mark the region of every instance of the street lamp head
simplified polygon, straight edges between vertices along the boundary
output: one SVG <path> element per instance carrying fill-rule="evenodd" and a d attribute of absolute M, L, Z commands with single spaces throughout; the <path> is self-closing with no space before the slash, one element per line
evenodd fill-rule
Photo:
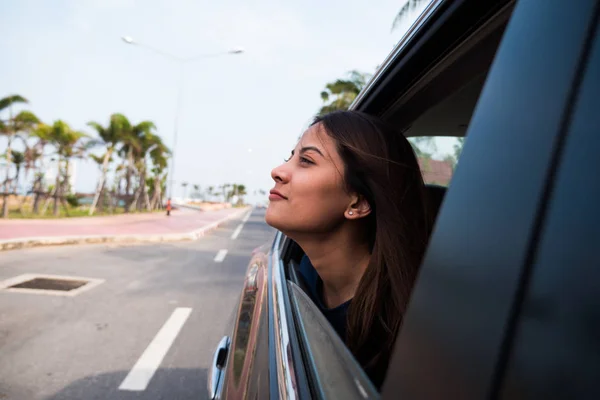
<path fill-rule="evenodd" d="M 244 49 L 240 48 L 241 47 L 237 47 L 232 49 L 228 52 L 231 54 L 240 54 L 244 52 Z"/>
<path fill-rule="evenodd" d="M 123 36 L 122 39 L 125 43 L 130 44 L 134 44 L 134 41 L 132 37 L 128 36 Z"/>

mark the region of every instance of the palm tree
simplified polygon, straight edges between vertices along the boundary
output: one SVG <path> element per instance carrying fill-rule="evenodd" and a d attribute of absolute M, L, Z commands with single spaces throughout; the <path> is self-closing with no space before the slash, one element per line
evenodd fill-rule
<path fill-rule="evenodd" d="M 15 166 L 16 170 L 14 181 L 14 185 L 13 192 L 18 192 L 19 181 L 21 169 L 22 166 L 25 161 L 25 155 L 24 153 L 19 151 L 13 150 L 12 153 L 12 162 Z"/>
<path fill-rule="evenodd" d="M 151 131 L 155 128 L 153 124 L 146 126 L 138 131 L 139 145 L 139 151 L 134 153 L 136 156 L 136 163 L 139 174 L 139 183 L 134 198 L 133 204 L 137 205 L 138 210 L 141 210 L 143 206 L 149 211 L 151 207 L 148 191 L 147 180 L 147 157 L 149 154 L 152 161 L 155 157 L 152 154 L 164 156 L 168 150 L 162 141 L 160 137 Z"/>
<path fill-rule="evenodd" d="M 11 95 L 4 98 L 0 99 L 0 112 L 6 109 L 10 110 L 9 111 L 9 118 L 5 120 L 0 119 L 0 134 L 8 136 L 8 143 L 6 155 L 7 163 L 6 170 L 6 174 L 7 180 L 9 171 L 11 158 L 11 150 L 12 138 L 15 133 L 16 135 L 16 130 L 14 125 L 15 121 L 13 120 L 12 109 L 12 104 L 23 103 L 28 103 L 28 100 L 23 97 L 19 95 Z"/>
<path fill-rule="evenodd" d="M 247 194 L 245 185 L 241 184 L 237 185 L 237 194 L 239 197 L 239 198 L 238 202 L 242 204 L 244 203 L 243 197 Z"/>
<path fill-rule="evenodd" d="M 125 213 L 129 212 L 131 206 L 136 202 L 141 192 L 136 191 L 134 198 L 130 200 L 130 190 L 132 186 L 132 179 L 135 172 L 140 173 L 139 186 L 143 189 L 145 186 L 141 172 L 145 173 L 145 171 L 140 171 L 135 167 L 144 162 L 146 153 L 151 146 L 145 147 L 144 146 L 156 139 L 148 139 L 147 136 L 152 135 L 158 137 L 151 132 L 157 128 L 152 121 L 144 121 L 132 126 L 125 116 L 118 114 L 120 123 L 122 123 L 122 134 L 121 141 L 122 145 L 119 152 L 127 161 L 126 184 L 125 194 L 127 199 L 125 205 Z"/>
<path fill-rule="evenodd" d="M 166 179 L 166 175 L 165 170 L 167 166 L 167 161 L 171 151 L 162 143 L 150 151 L 150 158 L 152 163 L 153 183 L 152 199 L 150 200 L 150 209 L 158 208 L 158 206 L 162 204 L 162 195 L 165 191 Z"/>
<path fill-rule="evenodd" d="M 193 185 L 194 191 L 194 197 L 195 195 L 197 199 L 200 194 L 200 185 L 196 184 Z"/>
<path fill-rule="evenodd" d="M 71 163 L 74 158 L 84 159 L 87 155 L 90 147 L 90 142 L 83 140 L 90 137 L 86 133 L 79 131 L 71 130 L 65 140 L 67 144 L 65 148 L 65 169 L 63 182 L 65 190 L 64 194 L 71 194 L 73 189 L 71 186 L 71 173 L 70 175 L 71 167 Z"/>
<path fill-rule="evenodd" d="M 106 150 L 101 164 L 100 173 L 101 174 L 91 206 L 89 211 L 89 215 L 93 215 L 95 208 L 100 196 L 102 189 L 105 185 L 107 173 L 109 168 L 109 163 L 112 158 L 113 153 L 120 140 L 128 134 L 127 130 L 129 126 L 128 122 L 125 117 L 120 114 L 113 114 L 110 118 L 109 125 L 105 127 L 98 123 L 93 121 L 89 122 L 88 126 L 92 127 L 97 133 L 99 138 L 98 143 L 104 146 Z"/>
<path fill-rule="evenodd" d="M 84 149 L 81 139 L 88 136 L 85 133 L 73 130 L 67 123 L 61 120 L 57 120 L 52 126 L 50 134 L 50 141 L 57 149 L 57 170 L 56 181 L 54 191 L 54 205 L 53 212 L 56 217 L 59 214 L 58 203 L 59 199 L 68 210 L 63 194 L 66 188 L 68 191 L 70 162 L 71 158 L 82 153 Z M 61 165 L 64 161 L 65 166 L 61 183 Z"/>
<path fill-rule="evenodd" d="M 119 154 L 125 161 L 126 168 L 125 179 L 126 183 L 125 192 L 125 212 L 128 213 L 131 205 L 130 193 L 135 160 L 133 153 L 139 149 L 138 139 L 129 120 L 124 115 L 116 113 L 111 118 L 119 127 L 119 141 L 122 145 L 119 149 Z"/>
<path fill-rule="evenodd" d="M 229 192 L 227 197 L 229 201 L 230 200 L 235 196 L 239 197 L 238 202 L 241 200 L 241 196 L 246 195 L 246 189 L 244 185 L 238 184 L 233 184 L 231 185 L 232 189 Z"/>
<path fill-rule="evenodd" d="M 400 24 L 408 15 L 412 14 L 419 4 L 423 3 L 426 0 L 407 0 L 396 16 L 392 24 L 392 31 L 398 28 Z"/>
<path fill-rule="evenodd" d="M 101 212 L 104 208 L 106 184 L 106 174 L 108 170 L 108 165 L 112 160 L 112 158 L 106 159 L 106 155 L 109 150 L 104 154 L 99 156 L 94 154 L 87 155 L 97 164 L 102 177 L 101 178 L 99 184 L 100 185 L 99 189 L 95 195 L 92 203 L 92 207 L 96 208 L 96 205 Z M 91 211 L 89 214 L 90 215 L 94 214 Z"/>
<path fill-rule="evenodd" d="M 348 79 L 339 79 L 334 82 L 327 84 L 325 90 L 321 92 L 321 97 L 324 103 L 319 112 L 319 115 L 323 115 L 336 110 L 347 110 L 362 89 L 371 77 L 371 75 L 359 72 L 360 71 L 353 70 L 348 73 Z"/>
<path fill-rule="evenodd" d="M 11 180 L 9 175 L 12 158 L 11 154 L 12 150 L 12 141 L 15 135 L 19 132 L 28 132 L 32 130 L 39 121 L 37 117 L 32 113 L 28 111 L 21 111 L 15 116 L 13 116 L 12 108 L 13 104 L 22 103 L 28 103 L 28 100 L 19 95 L 13 95 L 0 99 L 0 112 L 8 108 L 9 114 L 8 119 L 0 120 L 0 134 L 4 135 L 8 137 L 6 156 L 5 179 L 3 183 L 3 205 L 2 214 L 3 218 L 8 218 L 8 198 L 10 183 Z"/>
<path fill-rule="evenodd" d="M 31 136 L 37 138 L 38 142 L 34 146 L 38 155 L 37 159 L 34 159 L 34 169 L 36 168 L 35 161 L 39 160 L 39 164 L 37 167 L 37 173 L 35 173 L 35 178 L 33 188 L 33 192 L 35 193 L 33 207 L 33 211 L 36 215 L 39 211 L 39 201 L 41 193 L 45 191 L 44 190 L 45 162 L 45 156 L 44 152 L 45 148 L 50 142 L 52 134 L 52 126 L 41 123 L 31 132 Z"/>
<path fill-rule="evenodd" d="M 121 184 L 124 178 L 125 178 L 124 173 L 126 169 L 126 165 L 124 161 L 115 167 L 114 182 L 115 198 L 111 202 L 111 204 L 115 204 L 118 208 L 122 200 L 121 189 L 122 185 Z"/>
<path fill-rule="evenodd" d="M 236 184 L 230 184 L 232 185 L 227 185 L 231 187 L 231 190 L 228 191 L 226 195 L 227 199 L 227 201 L 230 201 L 233 197 L 237 195 L 237 189 L 238 185 Z"/>
<path fill-rule="evenodd" d="M 228 195 L 227 189 L 232 185 L 230 184 L 223 184 L 223 185 L 219 187 L 222 188 L 223 202 L 225 203 L 227 202 L 229 198 L 229 193 Z"/>
<path fill-rule="evenodd" d="M 23 210 L 25 202 L 27 201 L 29 194 L 36 192 L 37 174 L 34 174 L 34 178 L 32 184 L 32 186 L 28 187 L 29 175 L 31 170 L 35 170 L 36 162 L 43 156 L 36 146 L 30 147 L 24 138 L 25 150 L 23 153 L 23 162 L 25 166 L 23 181 L 26 189 L 24 195 L 20 197 L 18 208 L 18 213 L 24 214 Z M 20 166 L 18 166 L 17 169 L 17 174 L 15 179 L 18 186 Z M 15 153 L 13 150 L 13 164 L 18 165 L 19 161 L 14 159 Z"/>
<path fill-rule="evenodd" d="M 212 201 L 212 197 L 214 194 L 214 186 L 209 186 L 207 189 L 207 193 L 209 197 L 210 198 L 208 199 Z"/>
<path fill-rule="evenodd" d="M 24 180 L 25 184 L 27 184 L 29 177 L 30 170 L 34 170 L 37 161 L 42 155 L 38 149 L 34 146 L 26 146 L 24 153 L 24 165 L 25 163 Z M 27 194 L 31 193 L 34 190 L 31 187 L 30 190 L 27 190 Z"/>

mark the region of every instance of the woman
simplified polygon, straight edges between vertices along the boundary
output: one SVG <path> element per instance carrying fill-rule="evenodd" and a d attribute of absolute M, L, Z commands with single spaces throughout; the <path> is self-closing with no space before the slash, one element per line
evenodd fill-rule
<path fill-rule="evenodd" d="M 378 119 L 362 113 L 351 111 L 339 111 L 317 118 L 300 139 L 288 160 L 271 172 L 276 185 L 270 195 L 270 203 L 266 213 L 266 222 L 294 240 L 305 252 L 301 270 L 316 302 L 366 371 L 377 388 L 381 387 L 393 348 L 426 245 L 430 226 L 425 204 L 423 179 L 413 150 L 404 136 Z"/>

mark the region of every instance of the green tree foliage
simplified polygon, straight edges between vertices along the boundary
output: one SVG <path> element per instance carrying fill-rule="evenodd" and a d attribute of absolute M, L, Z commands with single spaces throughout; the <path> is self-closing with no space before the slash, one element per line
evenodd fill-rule
<path fill-rule="evenodd" d="M 77 207 L 77 196 L 72 195 L 69 181 L 73 160 L 77 158 L 94 160 L 99 166 L 99 177 L 89 213 L 93 214 L 100 199 L 112 206 L 124 203 L 127 209 L 131 207 L 151 209 L 161 207 L 166 183 L 166 170 L 170 151 L 156 132 L 156 127 L 152 121 L 144 121 L 134 124 L 123 114 L 113 113 L 106 124 L 90 121 L 87 125 L 94 132 L 94 136 L 73 128 L 66 122 L 59 119 L 50 124 L 43 123 L 31 111 L 15 109 L 20 105 L 29 103 L 25 97 L 16 94 L 0 98 L 0 136 L 7 138 L 5 149 L 0 148 L 0 154 L 4 165 L 0 182 L 0 191 L 3 202 L 3 216 L 8 216 L 8 197 L 17 193 L 18 187 L 26 187 L 28 193 L 34 193 L 33 213 L 45 213 L 49 203 L 54 199 L 54 214 L 59 215 L 59 202 L 68 212 L 68 207 Z M 57 171 L 55 181 L 51 184 L 44 179 L 48 169 Z M 126 181 L 125 194 L 121 193 L 121 183 Z M 34 170 L 30 181 L 29 170 Z M 18 183 L 24 180 L 24 186 Z M 114 182 L 109 184 L 109 177 Z"/>
<path fill-rule="evenodd" d="M 339 79 L 333 82 L 326 84 L 325 90 L 321 91 L 321 98 L 324 104 L 319 111 L 318 115 L 323 115 L 333 111 L 342 110 L 347 110 L 371 77 L 371 75 L 354 70 L 348 73 L 348 77 L 345 79 Z"/>

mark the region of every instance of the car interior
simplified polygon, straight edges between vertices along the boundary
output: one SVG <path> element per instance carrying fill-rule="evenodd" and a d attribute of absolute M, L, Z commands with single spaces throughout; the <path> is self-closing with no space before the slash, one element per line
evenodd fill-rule
<path fill-rule="evenodd" d="M 512 3 L 499 11 L 482 26 L 465 38 L 448 53 L 441 57 L 405 89 L 397 95 L 394 100 L 379 108 L 376 113 L 385 120 L 395 126 L 406 137 L 465 137 L 480 94 L 484 87 L 485 81 L 513 8 Z M 298 269 L 303 253 L 302 249 L 290 239 L 286 239 L 282 248 L 281 255 L 287 279 L 308 292 Z M 447 188 L 443 186 L 426 183 L 426 195 L 432 215 L 436 217 L 443 205 L 443 201 Z M 388 82 L 396 77 L 385 77 Z M 396 79 L 407 79 L 405 75 Z"/>

